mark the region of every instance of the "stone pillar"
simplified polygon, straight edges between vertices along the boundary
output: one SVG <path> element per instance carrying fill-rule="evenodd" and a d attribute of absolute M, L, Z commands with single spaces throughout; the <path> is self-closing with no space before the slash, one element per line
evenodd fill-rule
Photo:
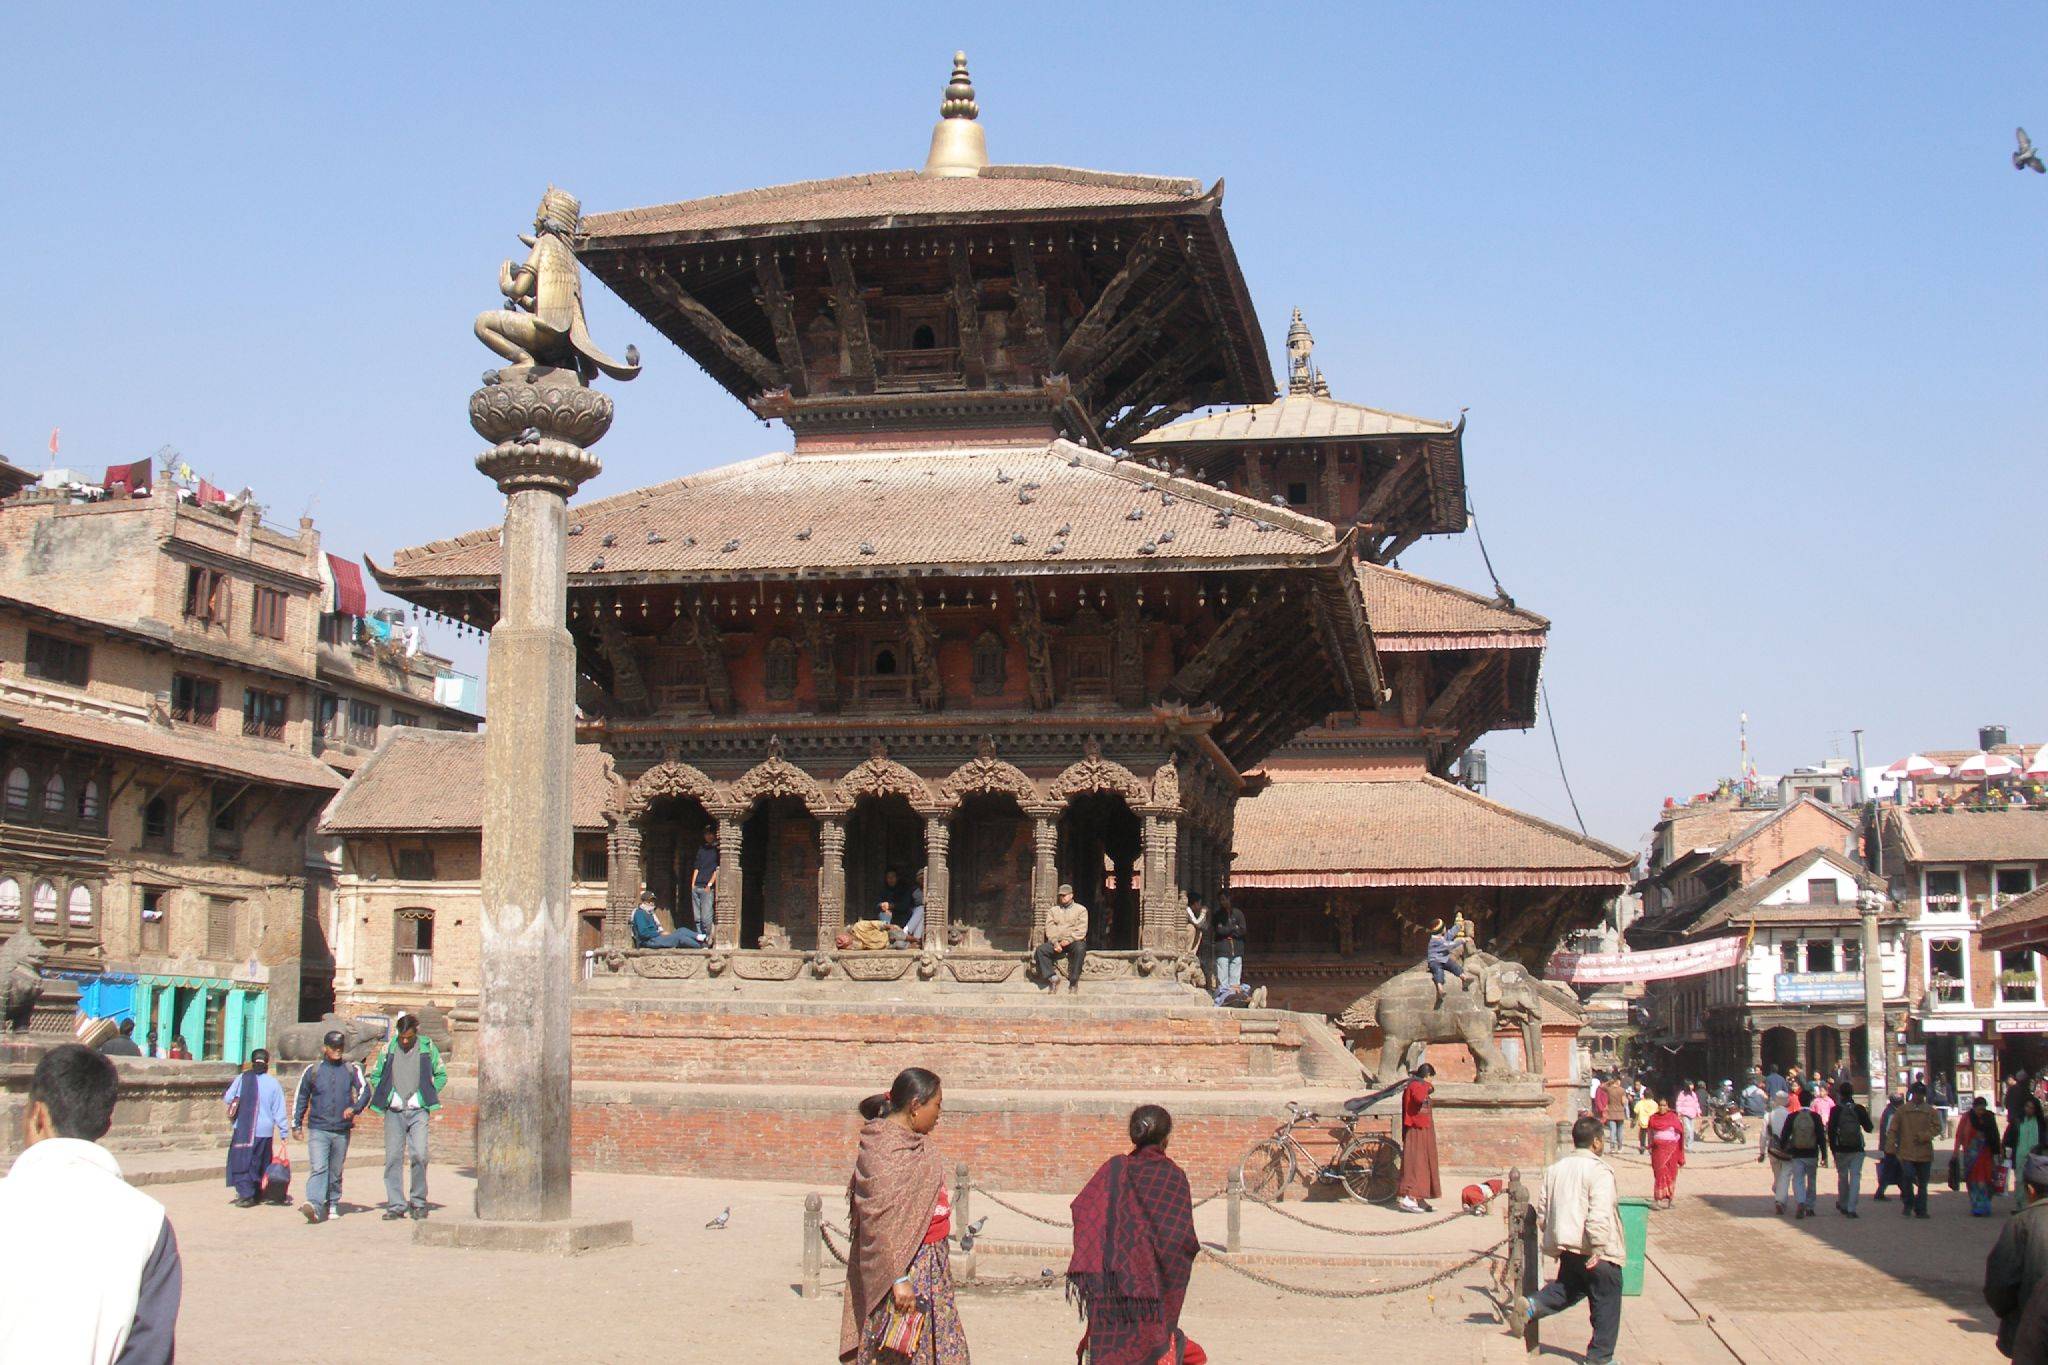
<path fill-rule="evenodd" d="M 818 950 L 827 951 L 834 949 L 837 936 L 845 928 L 845 883 L 844 854 L 846 833 L 844 815 L 836 812 L 818 815 L 820 862 L 818 889 Z"/>
<path fill-rule="evenodd" d="M 718 812 L 716 816 L 719 832 L 720 862 L 714 897 L 715 941 L 720 948 L 742 948 L 750 946 L 739 942 L 744 886 L 742 866 L 743 820 L 741 812 Z"/>
<path fill-rule="evenodd" d="M 1042 940 L 1047 908 L 1055 901 L 1058 876 L 1056 867 L 1058 830 L 1056 812 L 1033 811 L 1034 847 L 1034 867 L 1032 891 L 1032 930 L 1030 942 L 1032 947 Z"/>
<path fill-rule="evenodd" d="M 641 834 L 637 821 L 621 813 L 617 816 L 607 834 L 607 883 L 603 938 L 604 948 L 623 949 L 631 945 L 630 921 L 643 881 Z M 679 920 L 689 912 L 686 905 L 677 910 Z"/>
<path fill-rule="evenodd" d="M 1179 820 L 1169 813 L 1146 812 L 1143 817 L 1144 849 L 1144 881 L 1139 940 L 1139 947 L 1160 951 L 1172 951 L 1178 946 L 1178 916 L 1179 887 L 1177 883 Z"/>
<path fill-rule="evenodd" d="M 926 816 L 925 843 L 926 850 L 925 923 L 925 945 L 937 951 L 944 952 L 950 905 L 949 819 L 946 813 L 934 813 Z"/>
<path fill-rule="evenodd" d="M 564 1219 L 570 1215 L 570 998 L 574 980 L 575 921 L 570 902 L 573 843 L 570 800 L 576 704 L 575 650 L 566 628 L 566 498 L 600 466 L 581 444 L 599 437 L 611 421 L 611 400 L 579 384 L 573 371 L 521 366 L 502 371 L 471 399 L 471 424 L 496 446 L 476 461 L 506 496 L 497 622 L 490 631 L 481 870 L 482 921 L 475 1151 L 477 1217 L 489 1221 L 533 1222 Z"/>

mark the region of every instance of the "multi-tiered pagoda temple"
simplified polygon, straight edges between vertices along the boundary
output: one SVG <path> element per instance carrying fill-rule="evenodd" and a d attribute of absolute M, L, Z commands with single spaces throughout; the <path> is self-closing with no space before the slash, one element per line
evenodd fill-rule
<path fill-rule="evenodd" d="M 624 949 L 628 913 L 642 882 L 672 908 L 707 824 L 721 831 L 717 932 L 739 975 L 904 973 L 909 964 L 829 953 L 849 914 L 870 914 L 887 868 L 927 872 L 927 952 L 919 970 L 944 979 L 991 981 L 1020 963 L 1057 882 L 1071 882 L 1091 910 L 1096 973 L 1151 972 L 1185 952 L 1184 892 L 1222 889 L 1244 774 L 1323 716 L 1371 714 L 1387 697 L 1358 579 L 1357 533 L 1284 498 L 1232 490 L 1201 460 L 1129 458 L 1117 451 L 1198 407 L 1269 400 L 1273 375 L 1223 219 L 1221 184 L 989 161 L 963 58 L 956 66 L 924 169 L 816 181 L 587 217 L 577 252 L 585 265 L 754 412 L 788 424 L 794 449 L 572 507 L 569 616 L 581 673 L 582 737 L 609 752 L 622 783 L 610 833 L 606 946 Z M 399 552 L 378 581 L 413 603 L 480 625 L 492 620 L 501 558 L 495 528 Z M 1462 515 L 1433 460 L 1361 507 L 1434 507 L 1426 528 Z M 619 953 L 614 960 L 649 975 L 696 970 Z"/>

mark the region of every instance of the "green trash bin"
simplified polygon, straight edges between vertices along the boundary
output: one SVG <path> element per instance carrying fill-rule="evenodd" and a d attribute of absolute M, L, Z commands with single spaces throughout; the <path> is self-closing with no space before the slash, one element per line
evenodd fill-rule
<path fill-rule="evenodd" d="M 1622 1295 L 1627 1296 L 1641 1296 L 1644 1285 L 1649 1216 L 1652 1201 L 1644 1197 L 1621 1197 L 1618 1201 L 1625 1247 L 1622 1284 Z"/>

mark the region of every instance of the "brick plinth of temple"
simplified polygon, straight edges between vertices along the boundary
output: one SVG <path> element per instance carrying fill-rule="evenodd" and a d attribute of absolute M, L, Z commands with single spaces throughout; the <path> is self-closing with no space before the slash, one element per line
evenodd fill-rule
<path fill-rule="evenodd" d="M 1326 1020 L 1285 1011 L 1220 1009 L 1191 1000 L 1033 998 L 946 1003 L 865 998 L 645 997 L 584 990 L 574 1012 L 573 1162 L 580 1170 L 795 1180 L 842 1188 L 855 1150 L 859 1099 L 883 1089 L 902 1066 L 921 1065 L 938 1072 L 946 1087 L 941 1149 L 991 1188 L 1072 1192 L 1103 1158 L 1126 1149 L 1130 1109 L 1146 1101 L 1166 1105 L 1175 1115 L 1174 1153 L 1201 1191 L 1219 1189 L 1251 1144 L 1273 1134 L 1290 1099 L 1328 1114 L 1369 1088 Z M 1444 1084 L 1437 1094 L 1439 1161 L 1448 1170 L 1540 1169 L 1555 1142 L 1552 1103 L 1537 1079 L 1503 1085 Z M 434 1139 L 436 1160 L 463 1160 L 474 1119 L 474 1086 L 462 1048 Z M 1359 1131 L 1386 1131 L 1399 1122 L 1397 1096 L 1381 1103 Z M 1298 1133 L 1311 1150 L 1333 1151 L 1327 1125 Z"/>

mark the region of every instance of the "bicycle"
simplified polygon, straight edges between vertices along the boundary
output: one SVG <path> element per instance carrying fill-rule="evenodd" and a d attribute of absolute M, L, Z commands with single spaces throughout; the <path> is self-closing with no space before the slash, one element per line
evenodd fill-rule
<path fill-rule="evenodd" d="M 1260 1202 L 1277 1202 L 1289 1185 L 1302 1178 L 1302 1166 L 1305 1161 L 1314 1172 L 1304 1183 L 1338 1183 L 1351 1198 L 1366 1203 L 1383 1203 L 1393 1198 L 1398 1186 L 1402 1155 L 1400 1144 L 1387 1133 L 1356 1133 L 1356 1127 L 1366 1108 L 1365 1101 L 1346 1101 L 1344 1117 L 1331 1132 L 1338 1145 L 1334 1159 L 1325 1163 L 1313 1155 L 1293 1133 L 1299 1125 L 1322 1122 L 1322 1116 L 1291 1101 L 1287 1103 L 1288 1117 L 1269 1138 L 1253 1144 L 1239 1163 L 1238 1175 L 1244 1194 Z"/>

